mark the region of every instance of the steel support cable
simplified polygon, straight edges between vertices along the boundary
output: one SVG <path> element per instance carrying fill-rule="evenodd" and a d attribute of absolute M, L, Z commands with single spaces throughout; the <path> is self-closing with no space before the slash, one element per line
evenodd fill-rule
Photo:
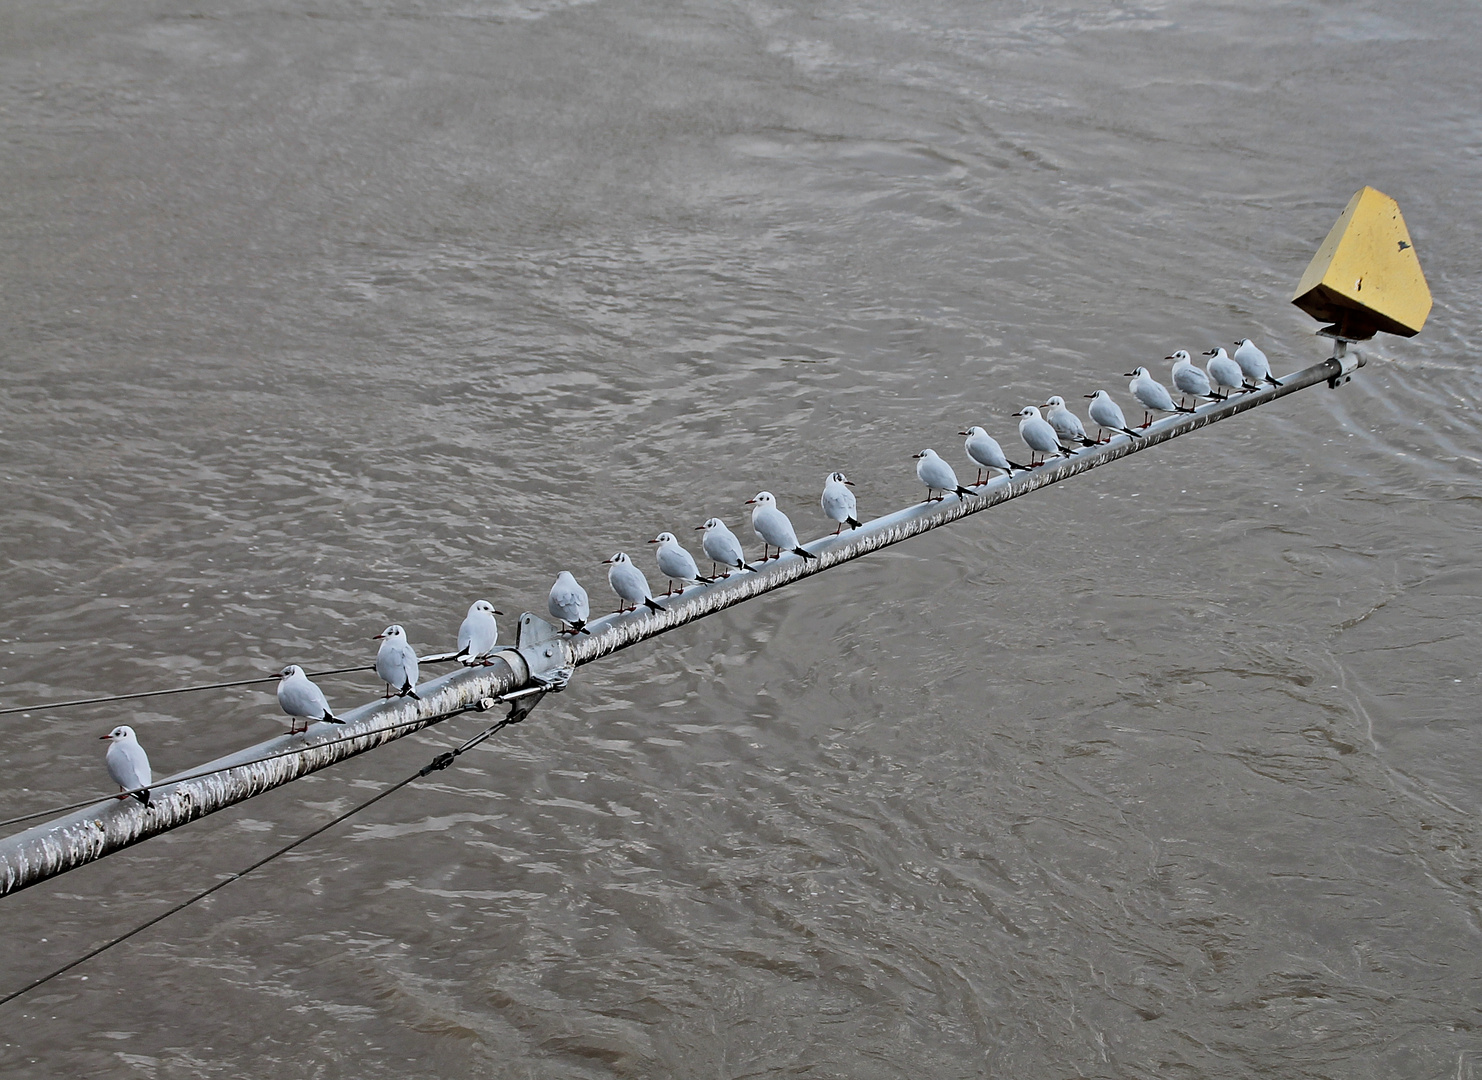
<path fill-rule="evenodd" d="M 40 711 L 202 691 L 248 686 L 277 680 L 279 676 L 275 674 L 250 679 L 172 688 L 82 699 L 44 703 L 28 706 L 16 706 L 0 708 L 0 715 L 5 715 Z M 349 673 L 375 670 L 374 664 L 363 665 L 305 673 L 307 677 L 312 678 Z M 456 658 L 450 654 L 436 654 L 419 658 L 419 663 L 437 663 Z"/>
<path fill-rule="evenodd" d="M 425 766 L 306 834 L 271 852 L 240 871 L 231 874 L 207 888 L 196 893 L 149 920 L 107 941 L 57 969 L 0 998 L 0 1007 L 26 994 L 137 935 L 290 852 L 418 779 L 451 766 L 458 756 L 480 744 L 507 726 L 520 722 L 535 704 L 512 707 L 511 714 L 486 728 L 453 749 L 440 754 Z M 475 705 L 468 705 L 441 718 L 447 719 L 466 711 L 482 711 Z M 495 699 L 509 702 L 515 695 Z"/>
<path fill-rule="evenodd" d="M 367 737 L 364 731 L 306 744 L 302 746 L 233 764 L 172 777 L 168 782 L 174 784 L 196 779 L 237 768 L 247 767 L 280 758 L 308 752 Z M 48 808 L 0 821 L 0 828 L 51 815 L 64 813 L 94 805 L 111 797 L 123 798 L 139 794 L 158 786 L 165 786 L 161 783 L 119 792 L 104 792 L 70 804 Z M 499 701 L 509 701 L 544 691 L 532 688 L 499 697 Z M 397 731 L 404 727 L 418 725 L 427 726 L 428 721 L 418 719 L 388 726 L 385 731 Z"/>
<path fill-rule="evenodd" d="M 279 676 L 271 675 L 243 680 L 206 684 L 83 699 L 44 703 L 28 706 L 17 706 L 0 709 L 0 715 L 40 711 L 193 692 L 246 686 L 278 680 Z M 374 664 L 307 673 L 310 678 L 354 672 L 374 670 Z"/>

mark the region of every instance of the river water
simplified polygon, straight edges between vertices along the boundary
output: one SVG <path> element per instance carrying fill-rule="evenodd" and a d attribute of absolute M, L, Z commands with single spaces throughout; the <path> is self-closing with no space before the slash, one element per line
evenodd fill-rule
<path fill-rule="evenodd" d="M 826 530 L 816 500 L 825 472 L 843 467 L 870 517 L 920 497 L 909 455 L 929 444 L 963 467 L 958 429 L 977 422 L 1015 446 L 1009 413 L 1050 393 L 1125 392 L 1124 370 L 1252 335 L 1290 372 L 1328 354 L 1288 299 L 1307 260 L 1353 191 L 1368 183 L 1400 200 L 1437 303 L 1421 337 L 1376 339 L 1350 386 L 1309 391 L 590 665 L 527 723 L 246 879 L 0 1011 L 0 1068 L 7 1076 L 272 1077 L 1473 1077 L 1482 1071 L 1482 764 L 1475 641 L 1482 617 L 1482 382 L 1471 360 L 1481 329 L 1482 19 L 1476 4 L 888 0 L 691 2 L 65 0 L 11 4 L 0 19 L 1 706 L 369 661 L 379 629 L 399 620 L 422 651 L 446 647 L 472 599 L 540 613 L 553 574 L 570 567 L 605 606 L 604 557 L 719 514 L 739 527 L 749 495 L 770 488 L 809 537 Z M 0 994 L 85 951 L 347 808 L 476 728 L 471 718 L 421 734 L 0 902 Z M 98 736 L 120 721 L 136 727 L 160 774 L 280 732 L 272 696 L 248 690 L 3 718 L 4 817 L 105 789 Z M 339 709 L 380 692 L 370 676 L 323 680 Z"/>

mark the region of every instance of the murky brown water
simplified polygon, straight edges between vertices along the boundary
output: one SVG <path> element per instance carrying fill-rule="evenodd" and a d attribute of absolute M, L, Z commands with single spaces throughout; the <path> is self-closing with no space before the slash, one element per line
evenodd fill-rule
<path fill-rule="evenodd" d="M 1482 617 L 1482 380 L 1477 373 L 1482 20 L 1474 3 L 1261 4 L 839 1 L 818 4 L 300 3 L 263 7 L 118 1 L 12 5 L 0 19 L 1 704 L 363 660 L 393 618 L 426 650 L 446 644 L 471 599 L 540 610 L 551 576 L 569 566 L 605 601 L 600 558 L 773 489 L 812 535 L 823 473 L 845 467 L 870 515 L 919 497 L 908 454 L 930 444 L 957 460 L 964 423 L 1012 436 L 1007 413 L 1048 393 L 1123 392 L 1128 366 L 1253 334 L 1288 371 L 1326 355 L 1289 291 L 1346 198 L 1366 182 L 1400 199 L 1438 303 L 1422 338 L 1376 342 L 1367 368 L 1337 394 L 1320 388 L 596 664 L 520 730 L 0 1013 L 0 1068 L 14 1077 L 1474 1076 L 1482 1049 L 1476 636 Z M 307 830 L 473 729 L 471 721 L 401 743 L 0 902 L 0 991 L 22 983 Z M 166 772 L 280 731 L 267 693 L 233 694 L 5 719 L 3 817 L 103 787 L 99 733 L 129 721 Z M 352 676 L 325 682 L 335 704 L 357 704 L 376 688 Z"/>

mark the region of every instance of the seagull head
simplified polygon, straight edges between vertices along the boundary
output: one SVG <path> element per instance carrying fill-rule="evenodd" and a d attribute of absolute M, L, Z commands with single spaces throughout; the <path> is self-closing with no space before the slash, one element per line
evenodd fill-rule
<path fill-rule="evenodd" d="M 829 475 L 828 480 L 837 483 L 849 486 L 853 486 L 852 482 L 848 480 L 843 472 L 837 471 Z"/>
<path fill-rule="evenodd" d="M 303 674 L 301 668 L 296 665 L 287 665 L 279 673 L 280 680 L 294 677 Z"/>
<path fill-rule="evenodd" d="M 748 499 L 746 505 L 753 505 L 775 507 L 776 500 L 773 494 L 767 491 L 761 491 L 749 501 Z"/>
<path fill-rule="evenodd" d="M 568 571 L 563 570 L 559 573 L 555 583 L 557 586 L 569 584 L 574 586 L 576 583 L 574 576 Z"/>
<path fill-rule="evenodd" d="M 1084 396 L 1089 399 L 1096 399 L 1108 396 L 1106 390 L 1099 390 L 1091 394 L 1085 395 Z"/>
<path fill-rule="evenodd" d="M 477 613 L 491 615 L 503 615 L 504 613 L 494 608 L 487 600 L 478 600 L 469 608 L 469 616 Z"/>
<path fill-rule="evenodd" d="M 372 640 L 395 639 L 405 639 L 405 633 L 403 627 L 398 624 L 391 624 L 380 634 L 375 636 Z"/>
<path fill-rule="evenodd" d="M 604 560 L 604 564 L 626 564 L 631 562 L 629 556 L 623 552 L 616 552 L 613 556 L 606 560 Z"/>
<path fill-rule="evenodd" d="M 1238 347 L 1243 347 L 1249 345 L 1253 345 L 1252 339 L 1247 338 L 1234 342 L 1233 344 Z"/>
<path fill-rule="evenodd" d="M 1145 367 L 1138 366 L 1133 372 L 1124 373 L 1126 377 L 1137 378 L 1147 377 L 1149 373 Z"/>
<path fill-rule="evenodd" d="M 724 524 L 720 519 L 712 517 L 701 525 L 696 527 L 696 531 L 709 531 L 720 528 L 724 528 Z"/>
<path fill-rule="evenodd" d="M 132 728 L 126 725 L 120 725 L 108 734 L 100 737 L 100 740 L 105 741 L 117 740 L 125 742 L 137 742 L 136 736 Z"/>
<path fill-rule="evenodd" d="M 1040 418 L 1039 407 L 1027 406 L 1011 415 L 1022 418 Z"/>
<path fill-rule="evenodd" d="M 668 532 L 662 532 L 648 542 L 652 544 L 664 544 L 677 543 L 677 538 L 672 534 Z"/>
<path fill-rule="evenodd" d="M 1049 398 L 1043 407 L 1048 408 L 1065 407 L 1065 401 L 1060 395 L 1054 395 Z"/>
<path fill-rule="evenodd" d="M 980 426 L 975 425 L 964 431 L 961 431 L 957 434 L 973 438 L 975 438 L 986 434 L 986 431 Z"/>
<path fill-rule="evenodd" d="M 933 449 L 927 448 L 912 456 L 915 459 L 929 459 L 939 457 Z"/>
<path fill-rule="evenodd" d="M 1173 354 L 1166 356 L 1165 359 L 1177 362 L 1191 362 L 1191 356 L 1186 350 L 1176 350 Z"/>

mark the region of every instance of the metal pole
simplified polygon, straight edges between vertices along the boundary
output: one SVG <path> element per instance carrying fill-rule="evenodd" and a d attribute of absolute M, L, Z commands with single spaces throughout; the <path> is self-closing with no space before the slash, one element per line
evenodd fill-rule
<path fill-rule="evenodd" d="M 981 495 L 917 504 L 863 524 L 859 529 L 806 543 L 816 562 L 788 553 L 756 574 L 740 571 L 713 585 L 695 585 L 660 602 L 666 609 L 607 616 L 588 623 L 589 633 L 560 637 L 543 619 L 522 615 L 516 645 L 497 654 L 492 665 L 456 671 L 418 687 L 421 701 L 405 698 L 372 702 L 343 714 L 344 728 L 315 725 L 312 735 L 285 736 L 252 746 L 155 784 L 149 808 L 134 799 L 110 799 L 0 840 L 0 896 L 6 895 L 431 725 L 465 709 L 492 706 L 493 699 L 531 687 L 561 689 L 573 668 L 838 565 L 1320 383 L 1338 384 L 1363 361 L 1339 347 L 1338 356 L 1288 376 L 1282 384 L 1199 407 L 1195 413 L 1159 420 L 1138 440 L 1124 436 L 1011 478 L 999 476 L 977 489 Z"/>

